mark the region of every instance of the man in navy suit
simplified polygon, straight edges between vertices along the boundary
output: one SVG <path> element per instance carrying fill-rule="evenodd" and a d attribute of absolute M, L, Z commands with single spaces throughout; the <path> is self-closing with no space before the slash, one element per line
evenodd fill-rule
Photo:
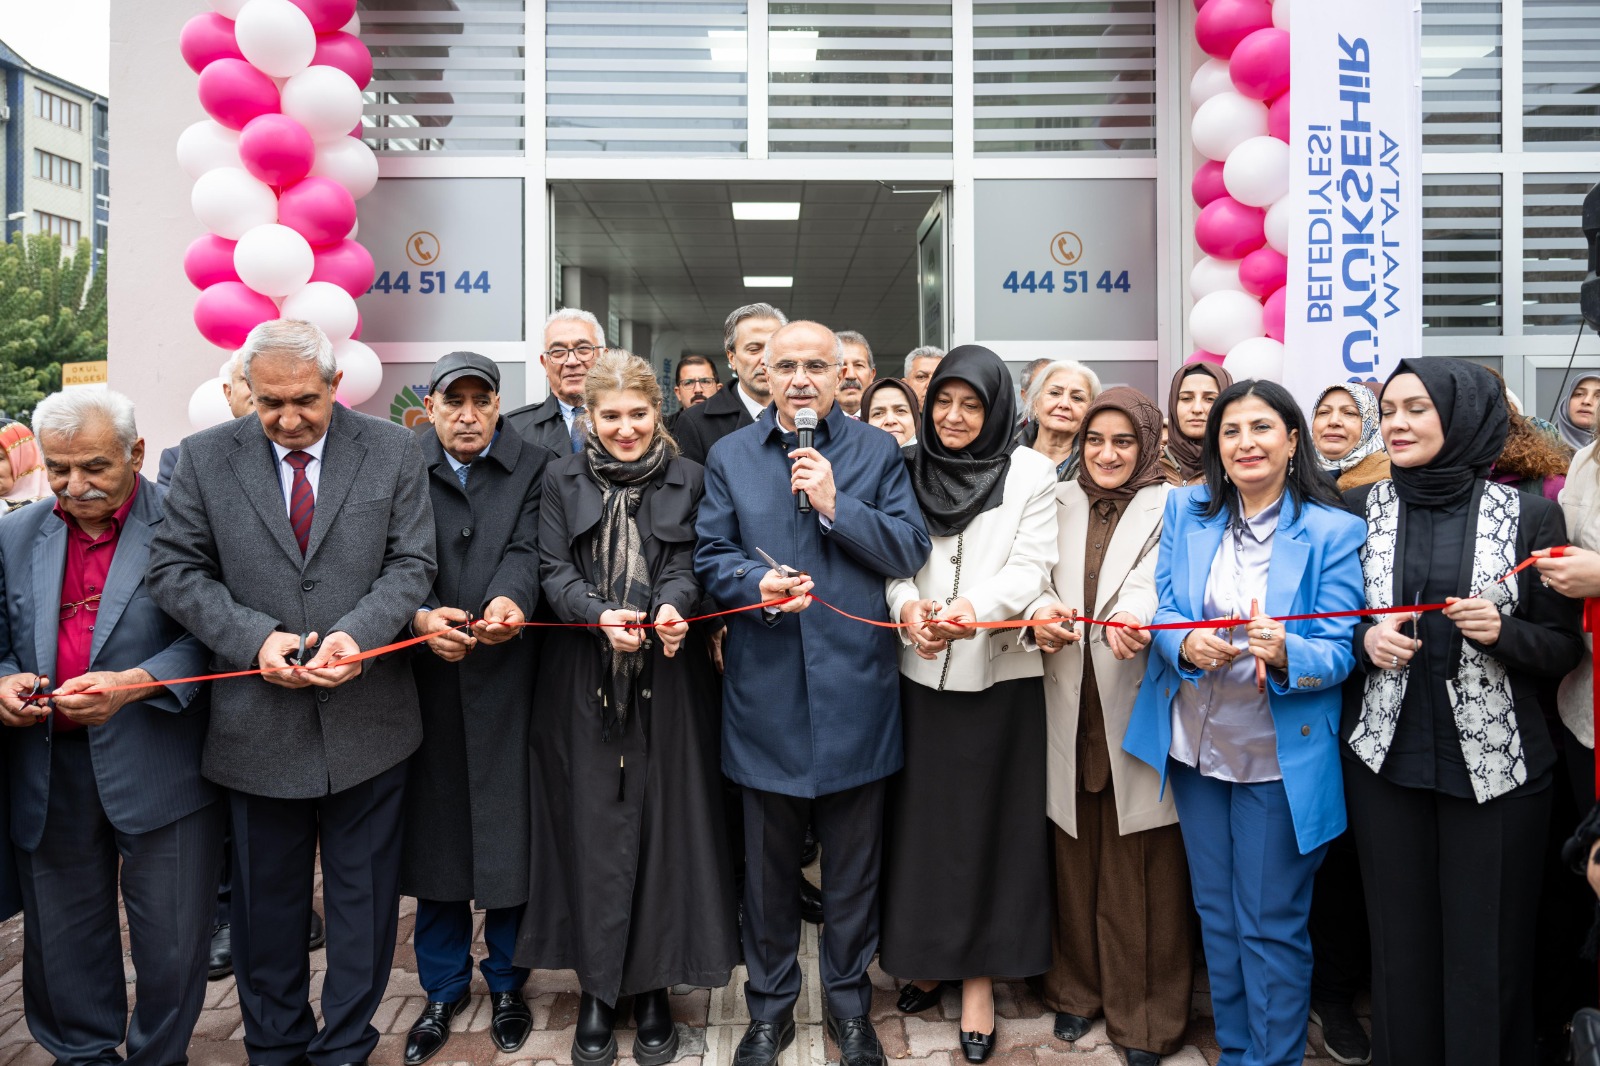
<path fill-rule="evenodd" d="M 139 475 L 144 453 L 131 401 L 115 392 L 74 391 L 55 394 L 39 404 L 32 419 L 55 497 L 34 502 L 0 524 L 0 721 L 12 729 L 6 738 L 11 840 L 21 875 L 24 909 L 23 1007 L 32 1036 L 61 1064 L 116 1063 L 125 1038 L 129 1064 L 182 1062 L 204 998 L 207 950 L 220 855 L 223 813 L 215 787 L 201 777 L 201 753 L 209 715 L 200 684 L 167 682 L 205 673 L 208 651 L 156 605 L 143 588 L 150 544 L 164 517 L 162 490 Z M 119 882 L 127 911 L 137 998 L 130 1027 L 118 911 Z M 49 703 L 24 702 L 37 685 L 55 696 Z"/>

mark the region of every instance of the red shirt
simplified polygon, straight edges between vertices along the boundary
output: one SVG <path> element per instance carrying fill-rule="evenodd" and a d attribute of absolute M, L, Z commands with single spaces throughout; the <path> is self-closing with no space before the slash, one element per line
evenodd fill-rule
<path fill-rule="evenodd" d="M 67 533 L 67 550 L 60 602 L 61 606 L 80 604 L 72 617 L 59 621 L 56 674 L 50 687 L 88 672 L 98 613 L 83 606 L 83 601 L 93 599 L 93 606 L 98 609 L 98 598 L 103 592 L 123 525 L 137 497 L 139 479 L 135 479 L 135 489 L 112 516 L 109 528 L 99 536 L 91 538 L 62 507 L 58 498 L 54 513 L 64 521 Z M 58 710 L 54 712 L 54 728 L 60 732 L 84 728 Z"/>

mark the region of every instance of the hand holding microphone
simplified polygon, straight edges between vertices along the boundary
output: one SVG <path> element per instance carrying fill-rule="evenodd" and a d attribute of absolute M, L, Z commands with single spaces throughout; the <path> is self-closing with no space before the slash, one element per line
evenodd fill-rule
<path fill-rule="evenodd" d="M 831 521 L 835 518 L 836 494 L 831 465 L 825 457 L 814 448 L 814 435 L 818 419 L 815 411 L 801 407 L 794 416 L 799 446 L 788 455 L 794 462 L 791 473 L 791 492 L 798 494 L 798 511 L 803 514 L 814 511 Z"/>

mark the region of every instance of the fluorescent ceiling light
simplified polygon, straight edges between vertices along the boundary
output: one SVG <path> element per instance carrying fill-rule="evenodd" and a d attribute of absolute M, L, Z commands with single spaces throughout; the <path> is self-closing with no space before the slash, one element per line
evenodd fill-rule
<path fill-rule="evenodd" d="M 793 288 L 793 276 L 761 276 L 747 275 L 742 279 L 746 288 Z"/>
<path fill-rule="evenodd" d="M 798 219 L 801 206 L 799 202 L 733 202 L 732 207 L 734 220 L 754 220 L 793 221 Z"/>

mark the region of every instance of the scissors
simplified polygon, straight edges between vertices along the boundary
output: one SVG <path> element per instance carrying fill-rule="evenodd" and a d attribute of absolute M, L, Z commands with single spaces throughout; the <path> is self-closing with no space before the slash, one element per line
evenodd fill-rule
<path fill-rule="evenodd" d="M 31 689 L 21 701 L 22 707 L 36 706 L 41 708 L 36 712 L 41 720 L 45 717 L 48 712 L 45 708 L 51 705 L 51 696 L 43 691 L 44 687 L 49 683 L 49 678 L 45 676 L 37 676 Z"/>
<path fill-rule="evenodd" d="M 765 563 L 785 577 L 792 577 L 807 576 L 805 572 L 777 562 L 774 558 L 758 546 L 755 551 Z"/>

